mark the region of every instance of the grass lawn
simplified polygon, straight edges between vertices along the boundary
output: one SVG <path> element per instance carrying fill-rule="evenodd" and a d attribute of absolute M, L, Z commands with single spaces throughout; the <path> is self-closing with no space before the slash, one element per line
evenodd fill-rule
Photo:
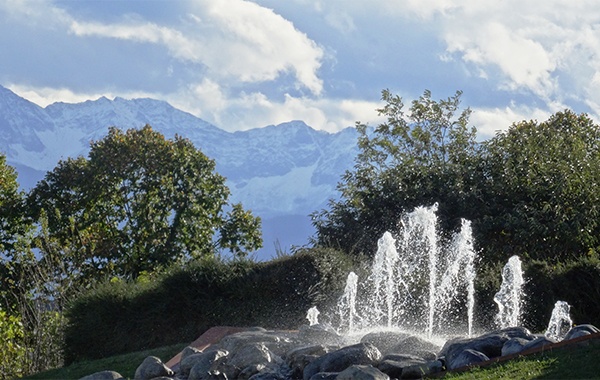
<path fill-rule="evenodd" d="M 66 380 L 71 379 L 78 379 L 87 375 L 106 370 L 112 370 L 117 372 L 126 378 L 133 378 L 137 368 L 147 356 L 155 356 L 166 362 L 182 350 L 189 343 L 173 345 L 149 350 L 120 355 L 91 361 L 83 361 L 74 363 L 66 367 L 46 371 L 23 378 L 26 379 L 62 379 Z"/>

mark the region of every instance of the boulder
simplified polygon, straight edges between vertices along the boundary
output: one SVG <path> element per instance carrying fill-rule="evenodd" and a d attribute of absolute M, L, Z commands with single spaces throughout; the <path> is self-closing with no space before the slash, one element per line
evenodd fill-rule
<path fill-rule="evenodd" d="M 526 344 L 523 347 L 523 351 L 531 349 L 542 348 L 549 345 L 556 343 L 557 341 L 554 339 L 543 336 L 542 336 L 530 341 Z"/>
<path fill-rule="evenodd" d="M 233 352 L 224 360 L 219 361 L 217 366 L 212 368 L 211 372 L 217 371 L 226 375 L 230 379 L 239 379 L 240 373 L 244 373 L 244 376 L 250 377 L 255 374 L 260 370 L 264 368 L 272 368 L 275 366 L 283 364 L 283 360 L 278 356 L 274 354 L 262 343 L 250 343 Z"/>
<path fill-rule="evenodd" d="M 102 371 L 86 376 L 83 377 L 79 380 L 126 380 L 123 376 L 118 373 L 114 371 Z"/>
<path fill-rule="evenodd" d="M 326 354 L 313 361 L 304 368 L 303 375 L 304 380 L 308 380 L 315 374 L 321 372 L 340 372 L 352 365 L 373 365 L 380 359 L 381 355 L 380 351 L 373 345 L 369 343 L 361 343 L 349 346 Z"/>
<path fill-rule="evenodd" d="M 479 352 L 483 354 L 488 358 L 500 357 L 502 353 L 502 348 L 506 342 L 512 338 L 521 338 L 527 340 L 531 340 L 535 337 L 525 328 L 521 327 L 513 327 L 488 333 L 475 338 L 461 338 L 449 340 L 444 346 L 437 357 L 444 357 L 447 364 L 448 368 L 458 368 L 453 363 L 455 358 L 467 349 Z"/>
<path fill-rule="evenodd" d="M 411 336 L 406 333 L 395 331 L 377 331 L 364 335 L 361 339 L 360 343 L 370 343 L 376 346 L 382 354 L 388 353 L 392 348 L 396 346 L 402 341 L 403 341 Z"/>
<path fill-rule="evenodd" d="M 406 338 L 401 340 L 393 347 L 389 351 L 390 353 L 401 354 L 408 354 L 415 355 L 427 360 L 436 360 L 436 354 L 440 349 L 441 347 L 433 343 L 419 337 L 415 336 L 407 336 Z"/>
<path fill-rule="evenodd" d="M 337 372 L 320 372 L 311 376 L 309 380 L 336 380 L 339 373 Z"/>
<path fill-rule="evenodd" d="M 303 325 L 301 326 L 298 332 L 298 338 L 302 341 L 308 343 L 314 344 L 335 345 L 342 345 L 344 341 L 343 337 L 341 336 L 330 326 L 322 324 L 312 325 L 313 326 Z"/>
<path fill-rule="evenodd" d="M 173 376 L 174 372 L 169 368 L 165 365 L 164 365 L 160 359 L 154 356 L 150 356 L 145 358 L 143 362 L 139 365 L 135 372 L 134 379 L 137 380 L 147 380 L 156 378 L 161 377 L 166 377 Z"/>
<path fill-rule="evenodd" d="M 411 378 L 421 378 L 426 375 L 434 374 L 443 370 L 443 363 L 439 360 L 425 360 L 417 356 L 409 355 L 390 354 L 382 358 L 377 366 L 377 368 L 391 377 L 389 378 Z"/>
<path fill-rule="evenodd" d="M 518 353 L 524 350 L 525 345 L 531 341 L 521 338 L 516 337 L 510 339 L 503 344 L 501 351 L 501 356 L 504 356 Z"/>
<path fill-rule="evenodd" d="M 336 378 L 336 380 L 390 380 L 389 376 L 378 369 L 372 366 L 368 365 L 353 365 L 340 372 Z"/>
<path fill-rule="evenodd" d="M 578 337 L 592 334 L 600 332 L 600 330 L 593 325 L 589 324 L 583 324 L 574 327 L 566 334 L 563 340 L 568 340 L 573 339 Z"/>
<path fill-rule="evenodd" d="M 250 331 L 245 331 L 229 335 L 221 339 L 218 346 L 232 353 L 236 352 L 245 346 L 255 343 L 262 343 L 266 345 L 274 343 L 284 344 L 288 344 L 292 343 L 291 338 L 283 333 L 268 331 L 261 328 L 255 328 Z M 285 349 L 289 349 L 289 346 L 285 345 Z"/>
<path fill-rule="evenodd" d="M 187 346 L 182 350 L 180 358 L 180 362 L 184 360 L 187 357 L 194 354 L 202 353 L 203 351 L 196 348 L 195 347 Z"/>
<path fill-rule="evenodd" d="M 444 371 L 444 364 L 439 360 L 426 361 L 428 362 L 422 364 L 416 364 L 408 366 L 403 368 L 401 379 L 420 379 L 425 376 L 429 376 Z"/>
<path fill-rule="evenodd" d="M 448 369 L 454 369 L 462 367 L 489 360 L 488 356 L 481 352 L 473 349 L 467 349 L 463 350 L 449 362 L 445 362 Z"/>
<path fill-rule="evenodd" d="M 216 365 L 220 361 L 227 357 L 228 353 L 226 350 L 220 349 L 218 350 L 198 353 L 188 356 L 180 362 L 180 374 L 188 377 L 188 380 L 202 380 L 206 378 L 210 372 Z"/>
<path fill-rule="evenodd" d="M 313 345 L 309 346 L 301 346 L 289 351 L 285 354 L 285 360 L 292 372 L 291 375 L 292 378 L 298 378 L 302 377 L 303 370 L 310 362 L 327 353 L 333 351 L 330 347 L 323 345 Z"/>

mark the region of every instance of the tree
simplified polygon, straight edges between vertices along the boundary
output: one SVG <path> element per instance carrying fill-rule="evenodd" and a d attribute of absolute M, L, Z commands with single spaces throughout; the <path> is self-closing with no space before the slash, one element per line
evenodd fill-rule
<path fill-rule="evenodd" d="M 167 140 L 148 125 L 141 129 L 130 129 L 125 132 L 113 127 L 104 139 L 92 143 L 88 159 L 82 157 L 62 161 L 31 191 L 28 204 L 36 217 L 46 210 L 50 235 L 64 247 L 68 247 L 70 265 L 82 275 L 112 273 L 135 277 L 141 272 L 168 265 L 174 261 L 215 254 L 218 249 L 231 249 L 238 257 L 261 247 L 260 230 L 260 219 L 243 210 L 241 205 L 228 205 L 229 191 L 222 176 L 215 172 L 215 163 L 194 147 L 189 140 L 176 136 L 174 140 Z"/>
<path fill-rule="evenodd" d="M 387 121 L 372 129 L 363 123 L 357 122 L 359 154 L 353 170 L 346 172 L 338 186 L 341 196 L 341 200 L 330 202 L 330 209 L 313 215 L 313 222 L 317 231 L 317 244 L 339 248 L 348 252 L 374 254 L 376 240 L 387 230 L 396 230 L 401 214 L 417 206 L 439 203 L 439 212 L 445 226 L 452 228 L 459 224 L 460 217 L 467 217 L 473 207 L 467 198 L 477 183 L 476 170 L 477 146 L 475 142 L 476 129 L 468 126 L 470 109 L 460 110 L 461 91 L 449 98 L 435 101 L 431 98 L 431 93 L 427 91 L 418 99 L 413 101 L 408 113 L 404 112 L 402 99 L 385 89 L 382 93 L 382 99 L 386 104 L 378 112 L 386 117 Z"/>
<path fill-rule="evenodd" d="M 485 206 L 474 226 L 478 240 L 485 242 L 485 250 L 488 257 L 493 256 L 499 260 L 506 260 L 510 255 L 517 254 L 527 258 L 560 261 L 593 254 L 600 249 L 600 128 L 586 115 L 566 110 L 556 113 L 544 122 L 524 121 L 513 124 L 506 132 L 500 133 L 485 143 L 482 157 Z"/>

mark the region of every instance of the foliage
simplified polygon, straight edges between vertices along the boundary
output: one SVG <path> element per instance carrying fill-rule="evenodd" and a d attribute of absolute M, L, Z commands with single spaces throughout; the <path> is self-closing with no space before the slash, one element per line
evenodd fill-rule
<path fill-rule="evenodd" d="M 100 284 L 76 299 L 67 310 L 69 322 L 66 332 L 65 353 L 67 363 L 181 342 L 194 340 L 204 331 L 215 325 L 258 326 L 269 328 L 294 328 L 306 322 L 305 318 L 307 309 L 316 305 L 321 310 L 331 307 L 343 289 L 345 278 L 352 264 L 344 253 L 328 249 L 301 250 L 293 255 L 269 262 L 258 263 L 241 259 L 226 261 L 212 257 L 205 257 L 182 266 L 175 266 L 160 274 L 150 274 L 148 280 L 136 281 L 118 279 Z"/>
<path fill-rule="evenodd" d="M 19 377 L 25 373 L 26 351 L 24 340 L 25 336 L 23 326 L 18 316 L 8 314 L 6 311 L 0 309 L 0 379 L 9 379 Z"/>
<path fill-rule="evenodd" d="M 341 200 L 330 202 L 330 209 L 313 215 L 313 223 L 317 230 L 317 244 L 338 247 L 347 252 L 372 254 L 376 240 L 387 230 L 395 230 L 401 214 L 419 205 L 438 203 L 445 226 L 454 227 L 459 223 L 459 217 L 468 217 L 472 207 L 468 199 L 477 183 L 474 174 L 476 149 L 474 128 L 468 126 L 470 109 L 460 110 L 461 91 L 449 98 L 438 101 L 433 100 L 429 91 L 413 102 L 408 112 L 404 112 L 402 99 L 385 89 L 381 98 L 387 104 L 377 111 L 388 119 L 373 130 L 364 124 L 357 123 L 359 153 L 353 170 L 345 173 L 338 187 L 341 193 Z"/>
<path fill-rule="evenodd" d="M 555 262 L 582 256 L 600 247 L 600 153 L 600 128 L 585 114 L 578 115 L 568 110 L 552 115 L 546 122 L 525 121 L 513 124 L 505 133 L 501 133 L 486 143 L 482 160 L 484 175 L 482 179 L 483 197 L 485 201 L 474 227 L 480 241 L 485 241 L 485 251 L 503 261 L 515 253 L 526 259 L 550 260 Z"/>
<path fill-rule="evenodd" d="M 93 278 L 112 273 L 135 277 L 141 272 L 166 266 L 175 261 L 214 254 L 218 248 L 231 249 L 238 257 L 261 247 L 260 220 L 242 209 L 241 205 L 228 205 L 229 191 L 225 185 L 225 179 L 214 171 L 215 163 L 194 147 L 189 140 L 179 137 L 169 141 L 149 126 L 139 129 L 130 129 L 125 132 L 113 127 L 104 139 L 92 143 L 88 159 L 81 157 L 60 162 L 30 194 L 29 203 L 33 214 L 37 217 L 46 209 L 50 236 L 57 239 L 60 245 L 69 249 L 65 259 L 74 273 Z"/>

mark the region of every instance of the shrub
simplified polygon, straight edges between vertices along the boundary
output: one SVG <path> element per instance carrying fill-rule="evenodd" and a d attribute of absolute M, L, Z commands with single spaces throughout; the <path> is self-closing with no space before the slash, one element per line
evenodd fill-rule
<path fill-rule="evenodd" d="M 164 273 L 144 276 L 145 281 L 129 282 L 119 280 L 105 282 L 80 297 L 67 308 L 68 323 L 65 336 L 65 359 L 67 363 L 84 359 L 91 359 L 194 340 L 204 331 L 215 325 L 260 326 L 267 328 L 296 328 L 305 321 L 306 311 L 314 305 L 325 310 L 339 295 L 352 262 L 346 255 L 331 249 L 303 249 L 292 255 L 268 262 L 258 263 L 246 260 L 225 261 L 213 258 L 205 258 L 182 267 L 174 267 Z"/>

